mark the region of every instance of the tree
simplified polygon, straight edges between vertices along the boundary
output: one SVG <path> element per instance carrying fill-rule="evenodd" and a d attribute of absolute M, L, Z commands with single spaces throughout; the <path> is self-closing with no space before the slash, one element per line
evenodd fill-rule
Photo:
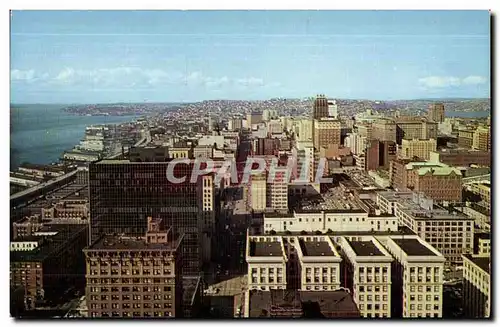
<path fill-rule="evenodd" d="M 318 230 L 314 233 L 317 235 L 321 235 L 322 233 L 322 232 Z"/>
<path fill-rule="evenodd" d="M 307 235 L 307 232 L 303 230 L 299 233 L 302 235 Z"/>
<path fill-rule="evenodd" d="M 271 230 L 270 233 L 272 235 L 276 235 L 276 231 L 275 230 Z"/>

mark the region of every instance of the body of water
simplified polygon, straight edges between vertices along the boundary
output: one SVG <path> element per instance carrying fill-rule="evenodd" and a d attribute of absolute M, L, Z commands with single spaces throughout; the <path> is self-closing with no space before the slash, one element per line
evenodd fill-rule
<path fill-rule="evenodd" d="M 10 162 L 12 170 L 17 168 L 21 163 L 26 162 L 38 164 L 49 164 L 58 160 L 64 150 L 69 150 L 81 140 L 84 136 L 86 126 L 96 124 L 108 124 L 126 122 L 134 120 L 136 116 L 121 116 L 117 117 L 101 116 L 76 116 L 62 111 L 63 105 L 40 105 L 19 105 L 11 109 L 10 122 L 10 134 L 11 138 L 10 143 Z"/>

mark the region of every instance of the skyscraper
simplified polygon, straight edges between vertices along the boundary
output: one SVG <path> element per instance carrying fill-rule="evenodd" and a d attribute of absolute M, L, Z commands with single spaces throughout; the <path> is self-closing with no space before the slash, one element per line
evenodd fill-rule
<path fill-rule="evenodd" d="M 445 111 L 444 104 L 440 103 L 435 103 L 430 105 L 429 104 L 428 115 L 428 119 L 435 122 L 440 123 L 444 122 L 445 116 Z"/>
<path fill-rule="evenodd" d="M 313 119 L 317 119 L 324 118 L 329 116 L 329 108 L 328 99 L 324 96 L 326 95 L 318 95 L 315 100 L 314 102 L 313 111 Z"/>
<path fill-rule="evenodd" d="M 89 171 L 89 191 L 91 226 L 91 243 L 104 234 L 123 234 L 129 236 L 142 236 L 147 230 L 147 217 L 160 218 L 171 228 L 176 236 L 182 233 L 186 234 L 183 252 L 184 261 L 183 270 L 184 276 L 198 275 L 201 261 L 200 247 L 203 206 L 201 193 L 203 179 L 199 178 L 197 183 L 189 183 L 194 164 L 179 163 L 175 165 L 173 173 L 176 178 L 186 177 L 185 181 L 180 183 L 173 183 L 167 179 L 167 170 L 168 162 L 131 162 L 127 160 L 105 160 L 90 164 Z"/>

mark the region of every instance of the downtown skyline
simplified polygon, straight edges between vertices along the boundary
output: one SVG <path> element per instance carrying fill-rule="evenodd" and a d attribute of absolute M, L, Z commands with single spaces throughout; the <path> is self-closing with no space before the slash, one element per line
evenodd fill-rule
<path fill-rule="evenodd" d="M 279 97 L 294 98 L 309 97 L 321 92 L 337 98 L 387 100 L 433 98 L 490 98 L 490 16 L 488 11 L 212 11 L 129 11 L 13 11 L 11 17 L 11 103 L 98 103 L 121 102 L 185 102 L 215 99 L 260 100 Z"/>

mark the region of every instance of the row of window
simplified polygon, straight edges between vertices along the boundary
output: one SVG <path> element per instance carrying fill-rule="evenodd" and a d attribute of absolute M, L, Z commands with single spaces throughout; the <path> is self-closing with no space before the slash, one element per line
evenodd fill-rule
<path fill-rule="evenodd" d="M 173 316 L 171 311 L 166 311 L 164 312 L 143 312 L 145 313 L 137 312 L 122 312 L 121 315 L 117 312 L 113 312 L 109 313 L 104 312 L 99 315 L 97 312 L 91 312 L 90 316 L 94 318 L 99 317 L 169 317 Z"/>
<path fill-rule="evenodd" d="M 90 266 L 99 266 L 106 267 L 118 267 L 139 266 L 148 267 L 152 265 L 155 266 L 165 266 L 170 267 L 171 263 L 169 260 L 164 260 L 163 257 L 156 260 L 152 260 L 146 259 L 139 261 L 132 260 L 128 261 L 117 261 L 120 259 L 125 259 L 120 257 L 121 258 L 116 258 L 116 261 L 111 261 L 111 263 L 106 261 L 90 260 L 88 261 Z"/>
<path fill-rule="evenodd" d="M 152 287 L 147 286 L 141 287 L 136 286 L 132 287 L 110 287 L 112 288 L 104 287 L 90 287 L 88 291 L 96 293 L 99 292 L 149 292 L 153 291 L 154 292 L 159 292 L 163 289 L 164 292 L 168 292 L 172 291 L 173 288 L 170 286 L 166 286 L 162 287 L 158 286 Z"/>
<path fill-rule="evenodd" d="M 366 286 L 366 287 L 361 285 L 361 286 L 358 287 L 358 292 L 360 293 L 365 292 L 365 288 L 366 290 L 366 292 L 370 292 L 374 291 L 376 292 L 380 292 L 381 289 L 383 292 L 387 292 L 388 290 L 388 286 Z"/>
<path fill-rule="evenodd" d="M 164 295 L 162 296 L 158 294 L 154 295 L 144 295 L 142 296 L 138 294 L 134 294 L 132 295 L 121 295 L 123 296 L 117 295 L 91 295 L 90 298 L 93 301 L 108 301 L 110 300 L 115 301 L 124 300 L 128 301 L 129 300 L 137 300 L 137 301 L 141 300 L 141 299 L 145 301 L 158 300 L 169 300 L 173 299 L 171 294 Z"/>
<path fill-rule="evenodd" d="M 126 270 L 122 269 L 121 271 L 121 275 L 169 275 L 173 273 L 170 269 L 166 269 L 162 271 L 158 269 L 159 270 L 154 270 L 152 274 L 150 270 L 144 269 L 142 271 L 138 269 Z M 119 270 L 111 269 L 112 270 L 105 269 L 101 269 L 100 271 L 100 275 L 120 275 L 120 271 Z M 90 275 L 99 275 L 99 271 L 96 269 L 91 269 L 90 271 Z"/>
<path fill-rule="evenodd" d="M 111 309 L 131 309 L 129 308 L 137 309 L 141 309 L 141 305 L 144 309 L 149 309 L 153 308 L 158 309 L 162 308 L 167 309 L 171 309 L 172 307 L 172 303 L 163 303 L 163 305 L 160 303 L 145 303 L 142 305 L 139 303 L 124 303 L 120 305 L 119 303 L 111 303 L 109 307 L 107 303 L 98 304 L 93 302 L 90 306 L 91 309 L 107 309 L 111 306 Z"/>
<path fill-rule="evenodd" d="M 87 283 L 90 284 L 137 284 L 141 283 L 148 284 L 155 283 L 153 284 L 168 283 L 173 283 L 173 279 L 167 279 L 153 278 L 155 279 L 147 278 L 89 278 Z"/>

